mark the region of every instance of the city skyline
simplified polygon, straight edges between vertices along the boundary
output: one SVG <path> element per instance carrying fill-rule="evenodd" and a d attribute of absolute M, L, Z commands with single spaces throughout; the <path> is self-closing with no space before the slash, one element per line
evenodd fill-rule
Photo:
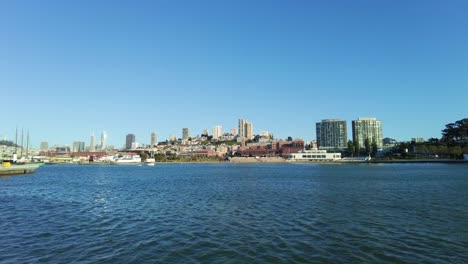
<path fill-rule="evenodd" d="M 157 131 L 159 139 L 165 139 L 186 127 L 195 135 L 216 125 L 226 129 L 237 128 L 237 119 L 241 116 L 253 121 L 256 131 L 269 131 L 279 138 L 293 137 L 308 140 L 315 139 L 315 123 L 326 118 L 338 118 L 349 122 L 359 117 L 374 116 L 385 123 L 384 136 L 407 142 L 413 137 L 438 138 L 445 124 L 467 117 L 465 105 L 468 97 L 468 36 L 465 32 L 468 19 L 465 13 L 468 3 L 463 1 L 388 2 L 374 1 L 344 2 L 317 1 L 309 2 L 263 2 L 239 1 L 231 2 L 201 1 L 196 3 L 188 1 L 120 3 L 42 1 L 25 3 L 21 1 L 0 2 L 0 33 L 4 38 L 0 45 L 0 87 L 3 108 L 17 118 L 0 127 L 0 135 L 13 139 L 15 126 L 27 128 L 31 131 L 31 144 L 37 147 L 44 140 L 71 145 L 75 140 L 90 143 L 90 131 L 108 131 L 107 144 L 118 146 L 127 133 L 133 133 L 146 141 L 152 131 Z M 99 144 L 99 133 L 94 142 Z"/>
<path fill-rule="evenodd" d="M 104 144 L 110 146 L 117 148 L 128 148 L 133 143 L 139 144 L 152 145 L 153 139 L 157 142 L 172 141 L 177 139 L 186 140 L 189 138 L 203 136 L 205 132 L 209 132 L 208 135 L 214 136 L 208 129 L 203 129 L 198 132 L 192 132 L 191 128 L 185 127 L 181 129 L 180 134 L 176 133 L 171 133 L 166 137 L 159 137 L 159 134 L 153 130 L 146 135 L 140 135 L 136 133 L 125 133 L 122 138 L 110 137 L 115 140 L 109 143 L 107 140 L 108 134 L 105 130 L 101 132 L 101 141 L 96 142 L 94 129 L 89 136 L 89 146 L 85 140 L 75 139 L 69 142 L 60 142 L 45 140 L 40 140 L 38 143 L 30 142 L 30 146 L 38 148 L 42 148 L 42 144 L 46 143 L 50 146 L 66 146 L 73 147 L 76 142 L 84 142 L 86 148 L 93 152 L 101 149 L 104 139 Z M 220 128 L 222 133 L 229 133 L 236 132 L 233 136 L 238 136 L 246 140 L 248 139 L 244 137 L 239 133 L 237 133 L 239 127 L 243 126 L 245 130 L 252 130 L 248 133 L 253 133 L 250 139 L 257 135 L 261 135 L 266 132 L 278 139 L 286 139 L 290 136 L 294 139 L 300 139 L 307 142 L 316 141 L 320 146 L 320 136 L 318 136 L 319 124 L 338 122 L 344 124 L 339 126 L 344 128 L 345 142 L 349 140 L 355 141 L 353 129 L 355 121 L 372 120 L 376 120 L 376 117 L 357 117 L 350 120 L 345 120 L 338 118 L 333 118 L 321 119 L 314 123 L 314 131 L 310 133 L 311 136 L 307 138 L 298 137 L 291 134 L 285 137 L 278 137 L 273 130 L 254 130 L 253 127 L 254 122 L 241 118 L 237 120 L 237 128 L 230 128 L 229 131 L 222 132 L 222 125 L 214 125 L 212 133 L 216 128 Z M 379 126 L 381 139 L 386 138 L 396 139 L 387 134 L 385 124 L 385 132 L 382 134 L 382 122 L 386 123 L 381 119 L 377 120 Z M 398 141 L 411 141 L 417 138 L 426 140 L 430 138 L 412 136 L 409 140 L 403 140 L 395 139 Z M 3 138 L 14 142 L 14 136 L 12 139 L 5 134 Z M 340 128 L 330 127 L 331 131 L 326 133 L 339 133 L 332 131 Z M 18 144 L 20 144 L 21 134 L 18 134 Z M 360 144 L 363 145 L 363 138 L 359 138 Z M 127 141 L 129 136 L 131 136 L 131 142 Z M 186 130 L 187 137 L 183 137 Z M 381 142 L 377 146 L 382 147 Z M 432 137 L 434 138 L 440 138 L 440 136 Z M 136 140 L 137 137 L 143 140 Z M 324 147 L 334 147 L 325 145 Z M 342 147 L 346 148 L 346 144 Z"/>

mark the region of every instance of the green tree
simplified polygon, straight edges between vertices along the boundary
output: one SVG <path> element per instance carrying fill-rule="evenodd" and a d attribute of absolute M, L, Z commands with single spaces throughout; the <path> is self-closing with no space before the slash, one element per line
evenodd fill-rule
<path fill-rule="evenodd" d="M 354 151 L 355 153 L 354 149 L 354 145 L 352 141 L 350 140 L 347 142 L 348 150 L 351 156 L 354 156 Z"/>
<path fill-rule="evenodd" d="M 290 136 L 288 136 L 287 141 L 293 141 L 292 137 Z"/>
<path fill-rule="evenodd" d="M 365 146 L 366 156 L 369 156 L 371 153 L 371 144 L 369 138 L 366 138 L 364 144 Z"/>
<path fill-rule="evenodd" d="M 374 140 L 373 139 L 371 147 L 372 151 L 372 157 L 375 157 L 376 156 L 378 151 L 378 147 L 376 141 Z"/>
<path fill-rule="evenodd" d="M 148 159 L 148 154 L 146 152 L 142 152 L 140 155 L 141 159 L 143 162 L 146 161 L 147 157 Z"/>
<path fill-rule="evenodd" d="M 459 120 L 454 123 L 450 123 L 446 125 L 446 127 L 442 132 L 442 140 L 445 141 L 450 142 L 462 140 L 467 140 L 468 138 L 468 118 L 464 118 L 464 119 Z"/>
<path fill-rule="evenodd" d="M 360 146 L 358 140 L 354 140 L 354 149 L 355 155 L 356 157 L 360 155 Z"/>

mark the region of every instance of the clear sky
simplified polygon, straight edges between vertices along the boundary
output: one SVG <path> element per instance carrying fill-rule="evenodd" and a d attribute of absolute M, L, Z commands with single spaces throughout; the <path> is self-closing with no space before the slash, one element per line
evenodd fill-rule
<path fill-rule="evenodd" d="M 7 135 L 12 140 L 16 126 L 30 130 L 32 141 L 36 147 L 43 139 L 52 144 L 70 144 L 79 139 L 89 144 L 89 137 L 94 129 L 98 141 L 101 130 L 107 131 L 109 143 L 122 147 L 127 133 L 135 133 L 137 142 L 149 143 L 151 130 L 158 132 L 158 140 L 167 139 L 172 132 L 180 137 L 182 128 L 189 127 L 193 136 L 218 124 L 226 131 L 237 126 L 238 117 L 253 122 L 255 131 L 268 130 L 278 137 L 290 136 L 307 140 L 315 139 L 315 123 L 321 119 L 340 118 L 348 121 L 348 135 L 351 139 L 351 119 L 371 116 L 383 121 L 383 135 L 400 140 L 408 140 L 412 137 L 439 137 L 444 125 L 468 116 L 468 1 L 395 0 L 313 1 L 265 1 L 261 0 L 191 1 L 166 0 L 162 1 L 77 1 L 16 0 L 0 2 L 0 98 L 3 115 L 0 125 L 0 136 Z"/>

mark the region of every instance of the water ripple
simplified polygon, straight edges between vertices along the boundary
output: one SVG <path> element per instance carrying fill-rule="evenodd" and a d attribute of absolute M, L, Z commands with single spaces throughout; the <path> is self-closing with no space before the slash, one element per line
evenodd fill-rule
<path fill-rule="evenodd" d="M 58 263 L 82 262 L 111 263 L 293 263 L 328 262 L 409 263 L 420 262 L 443 263 L 466 263 L 468 243 L 468 174 L 465 165 L 422 164 L 412 165 L 344 165 L 340 166 L 316 165 L 220 165 L 169 164 L 152 167 L 114 166 L 45 166 L 31 176 L 0 178 L 0 262 L 13 263 L 51 262 Z"/>

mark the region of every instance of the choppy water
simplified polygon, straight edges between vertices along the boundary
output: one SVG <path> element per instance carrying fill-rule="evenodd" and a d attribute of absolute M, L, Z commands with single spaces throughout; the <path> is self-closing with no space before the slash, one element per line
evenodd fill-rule
<path fill-rule="evenodd" d="M 166 164 L 153 167 L 129 166 L 44 166 L 32 175 L 0 178 L 0 261 L 17 263 L 38 262 L 66 263 L 75 262 L 123 263 L 157 262 L 162 263 L 303 263 L 316 262 L 463 263 L 468 261 L 468 166 L 436 164 L 376 165 L 296 165 Z"/>

